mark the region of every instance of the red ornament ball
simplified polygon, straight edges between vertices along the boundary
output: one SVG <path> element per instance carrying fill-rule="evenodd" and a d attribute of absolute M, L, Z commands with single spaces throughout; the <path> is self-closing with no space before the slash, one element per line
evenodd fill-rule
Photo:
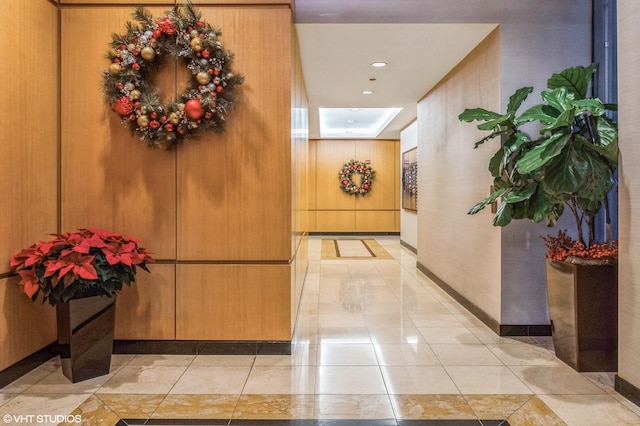
<path fill-rule="evenodd" d="M 122 117 L 126 117 L 132 113 L 134 109 L 134 106 L 130 98 L 126 96 L 122 96 L 115 101 L 112 107 L 113 110 Z"/>
<path fill-rule="evenodd" d="M 188 119 L 193 120 L 197 120 L 203 117 L 205 113 L 204 109 L 199 99 L 189 99 L 185 104 L 185 114 Z"/>

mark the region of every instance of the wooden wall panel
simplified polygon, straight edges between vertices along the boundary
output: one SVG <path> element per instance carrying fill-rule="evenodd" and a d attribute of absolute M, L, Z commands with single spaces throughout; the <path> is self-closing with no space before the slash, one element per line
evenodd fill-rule
<path fill-rule="evenodd" d="M 320 140 L 316 142 L 316 209 L 321 210 L 355 210 L 356 201 L 354 196 L 347 194 L 340 189 L 340 184 L 338 178 L 339 173 L 344 164 L 352 159 L 356 159 L 356 148 L 353 141 L 333 140 Z"/>
<path fill-rule="evenodd" d="M 355 210 L 369 210 L 392 209 L 396 208 L 397 195 L 399 191 L 398 178 L 399 175 L 397 157 L 399 149 L 399 141 L 395 140 L 366 140 L 355 142 L 356 154 L 356 159 L 363 162 L 370 161 L 370 165 L 376 172 L 376 176 L 374 180 L 371 192 L 363 197 L 357 197 Z"/>
<path fill-rule="evenodd" d="M 396 212 L 392 210 L 355 210 L 355 232 L 390 232 L 399 228 L 396 228 L 395 217 Z"/>
<path fill-rule="evenodd" d="M 225 265 L 183 264 L 177 266 L 176 303 L 176 339 L 181 340 L 267 340 L 286 341 L 291 339 L 291 309 L 290 288 L 291 270 L 289 265 Z"/>
<path fill-rule="evenodd" d="M 175 340 L 175 265 L 165 264 L 149 264 L 150 273 L 140 270 L 136 276 L 136 282 L 130 287 L 125 286 L 117 298 L 115 338 L 126 340 Z"/>
<path fill-rule="evenodd" d="M 313 140 L 310 145 L 310 159 L 311 187 L 315 197 L 315 204 L 311 202 L 312 219 L 315 212 L 315 225 L 310 228 L 313 232 L 399 232 L 399 222 L 395 217 L 400 208 L 399 199 L 400 183 L 399 156 L 400 143 L 396 140 L 352 140 Z M 368 160 L 376 173 L 371 192 L 364 196 L 356 196 L 350 195 L 341 190 L 338 175 L 343 165 L 352 159 L 364 162 Z"/>
<path fill-rule="evenodd" d="M 291 103 L 291 17 L 289 8 L 202 8 L 203 18 L 222 28 L 224 45 L 236 55 L 235 70 L 245 75 L 245 83 L 239 88 L 244 101 L 229 115 L 226 133 L 203 138 L 178 151 L 178 183 L 180 190 L 178 197 L 178 259 L 201 260 L 289 260 L 291 255 Z"/>
<path fill-rule="evenodd" d="M 58 75 L 57 18 L 57 6 L 45 1 L 12 1 L 1 4 L 0 12 L 0 43 L 4 50 L 4 59 L 0 61 L 0 74 L 2 81 L 0 88 L 0 110 L 2 114 L 0 132 L 0 205 L 4 207 L 0 219 L 0 234 L 2 238 L 0 245 L 0 274 L 9 272 L 9 258 L 17 251 L 57 231 L 57 159 L 58 117 L 57 110 L 58 100 L 57 79 Z"/>
<path fill-rule="evenodd" d="M 62 228 L 69 231 L 79 227 L 97 227 L 130 234 L 142 240 L 145 246 L 154 252 L 157 258 L 176 258 L 176 191 L 175 152 L 148 149 L 136 135 L 132 137 L 106 102 L 100 90 L 102 82 L 101 70 L 109 66 L 105 56 L 112 33 L 123 33 L 133 8 L 124 7 L 67 7 L 62 10 L 62 107 L 61 115 L 62 137 Z M 169 64 L 155 79 L 162 96 L 174 95 L 175 64 Z M 148 8 L 155 15 L 160 15 L 164 8 Z"/>
<path fill-rule="evenodd" d="M 42 304 L 40 299 L 34 303 L 25 295 L 18 284 L 19 278 L 14 277 L 7 279 L 0 279 L 0 309 L 2 313 L 0 321 L 0 371 L 12 365 L 57 340 L 56 317 L 55 308 L 48 304 Z"/>

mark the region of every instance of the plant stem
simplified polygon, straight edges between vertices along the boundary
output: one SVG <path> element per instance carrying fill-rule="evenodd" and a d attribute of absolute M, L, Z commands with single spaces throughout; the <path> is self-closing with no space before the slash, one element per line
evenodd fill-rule
<path fill-rule="evenodd" d="M 586 246 L 583 235 L 583 219 L 582 215 L 579 211 L 579 209 L 577 206 L 577 202 L 575 198 L 571 198 L 570 202 L 567 203 L 570 209 L 574 216 L 575 221 L 577 226 L 578 238 L 581 243 Z"/>

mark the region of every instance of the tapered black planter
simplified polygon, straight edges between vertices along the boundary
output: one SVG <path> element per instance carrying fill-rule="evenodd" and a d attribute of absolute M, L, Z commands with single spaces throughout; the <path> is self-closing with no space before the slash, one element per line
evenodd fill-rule
<path fill-rule="evenodd" d="M 618 282 L 617 265 L 577 265 L 547 260 L 547 287 L 554 346 L 557 357 L 578 371 L 585 372 L 617 372 L 618 334 Z"/>
<path fill-rule="evenodd" d="M 57 316 L 59 353 L 62 361 L 63 374 L 74 383 L 109 374 L 112 353 L 115 319 L 115 298 L 95 296 L 85 298 L 73 299 L 65 303 L 56 304 Z"/>

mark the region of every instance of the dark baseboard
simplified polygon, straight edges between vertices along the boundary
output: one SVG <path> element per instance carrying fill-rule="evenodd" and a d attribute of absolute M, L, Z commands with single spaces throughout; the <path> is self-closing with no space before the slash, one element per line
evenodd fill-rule
<path fill-rule="evenodd" d="M 615 377 L 615 390 L 630 401 L 636 405 L 640 406 L 640 388 L 639 388 L 622 378 L 616 374 Z"/>
<path fill-rule="evenodd" d="M 50 359 L 58 355 L 58 350 L 57 343 L 53 343 L 40 350 L 20 361 L 5 369 L 0 372 L 0 388 L 4 387 L 31 371 Z"/>
<path fill-rule="evenodd" d="M 404 247 L 408 249 L 414 253 L 415 254 L 417 254 L 417 249 L 411 245 L 401 240 L 400 239 L 400 244 Z"/>
<path fill-rule="evenodd" d="M 115 340 L 114 345 L 113 354 L 162 354 L 185 355 L 291 355 L 291 342 L 287 341 L 174 341 L 152 340 Z"/>
<path fill-rule="evenodd" d="M 309 236 L 399 236 L 401 232 L 309 232 Z"/>
<path fill-rule="evenodd" d="M 504 325 L 499 323 L 480 308 L 455 290 L 426 267 L 417 261 L 416 265 L 417 269 L 423 273 L 428 277 L 437 285 L 441 288 L 492 330 L 499 336 L 551 336 L 551 329 L 550 325 Z"/>

